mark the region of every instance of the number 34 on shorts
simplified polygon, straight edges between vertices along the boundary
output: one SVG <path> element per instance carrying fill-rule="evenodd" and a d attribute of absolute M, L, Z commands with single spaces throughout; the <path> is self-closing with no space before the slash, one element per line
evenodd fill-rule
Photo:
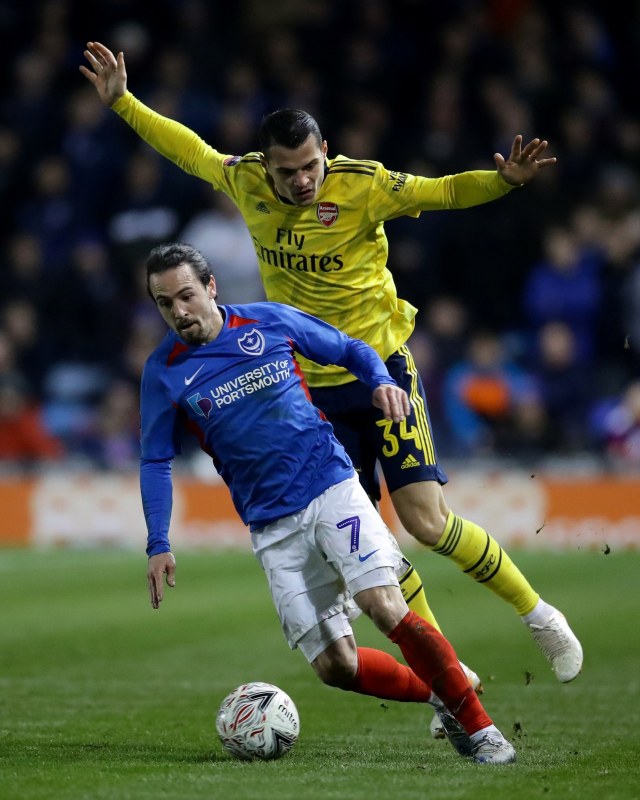
<path fill-rule="evenodd" d="M 382 436 L 384 443 L 380 451 L 385 457 L 390 458 L 397 455 L 401 450 L 406 448 L 402 446 L 402 442 L 412 441 L 415 449 L 420 451 L 424 451 L 423 444 L 417 426 L 408 423 L 406 419 L 396 424 L 392 420 L 382 419 L 376 421 L 376 425 L 382 429 Z"/>

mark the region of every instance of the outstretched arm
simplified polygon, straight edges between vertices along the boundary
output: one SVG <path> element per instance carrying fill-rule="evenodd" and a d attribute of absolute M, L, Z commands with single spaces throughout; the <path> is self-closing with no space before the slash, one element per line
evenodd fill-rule
<path fill-rule="evenodd" d="M 88 42 L 84 54 L 91 68 L 80 66 L 80 71 L 94 86 L 102 101 L 129 124 L 138 135 L 158 152 L 189 174 L 213 184 L 216 189 L 227 190 L 220 181 L 225 155 L 220 154 L 199 138 L 197 134 L 181 124 L 158 114 L 143 104 L 127 91 L 127 76 L 122 51 L 116 56 L 105 46 L 98 42 Z"/>
<path fill-rule="evenodd" d="M 522 147 L 523 135 L 517 135 L 514 139 L 510 154 L 506 160 L 500 153 L 494 153 L 494 159 L 497 170 L 504 181 L 513 186 L 519 186 L 527 183 L 534 178 L 539 169 L 554 165 L 556 161 L 555 157 L 543 157 L 548 145 L 548 141 L 535 138 Z"/>
<path fill-rule="evenodd" d="M 127 77 L 123 52 L 119 52 L 116 57 L 110 49 L 98 42 L 88 42 L 84 55 L 90 65 L 91 69 L 83 65 L 79 67 L 80 71 L 94 86 L 100 98 L 104 104 L 110 107 L 121 97 L 125 94 L 127 87 Z"/>
<path fill-rule="evenodd" d="M 517 135 L 514 140 L 507 159 L 499 153 L 494 154 L 496 170 L 474 170 L 436 178 L 412 177 L 411 186 L 411 194 L 402 207 L 402 213 L 409 213 L 414 210 L 433 210 L 469 208 L 492 201 L 504 196 L 516 187 L 526 184 L 534 178 L 540 169 L 555 165 L 556 157 L 544 157 L 549 142 L 535 138 L 523 146 L 523 136 Z M 380 218 L 386 219 L 399 214 L 387 214 Z M 399 202 L 400 194 L 396 193 L 393 202 Z"/>

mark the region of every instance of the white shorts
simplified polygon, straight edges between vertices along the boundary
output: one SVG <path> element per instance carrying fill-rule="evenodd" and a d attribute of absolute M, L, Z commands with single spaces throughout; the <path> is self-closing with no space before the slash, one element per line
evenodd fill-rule
<path fill-rule="evenodd" d="M 310 663 L 335 640 L 353 634 L 348 620 L 361 613 L 352 598 L 360 591 L 378 586 L 399 585 L 395 572 L 401 568 L 402 554 L 395 540 L 355 476 L 329 488 L 302 510 L 252 532 L 252 540 L 254 552 L 265 572 L 287 642 L 292 649 L 299 647 Z"/>

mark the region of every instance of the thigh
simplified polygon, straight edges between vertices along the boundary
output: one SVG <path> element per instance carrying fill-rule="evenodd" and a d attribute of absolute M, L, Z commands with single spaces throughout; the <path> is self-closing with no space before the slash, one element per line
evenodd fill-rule
<path fill-rule="evenodd" d="M 411 414 L 404 421 L 397 423 L 385 419 L 377 409 L 374 424 L 378 456 L 388 489 L 392 492 L 406 485 L 422 481 L 435 481 L 440 484 L 447 483 L 447 476 L 438 463 L 428 411 L 425 391 L 420 377 L 410 352 L 407 346 L 403 346 L 386 361 L 386 365 L 392 377 L 409 395 L 412 406 Z"/>
<path fill-rule="evenodd" d="M 316 534 L 317 542 L 326 559 L 343 578 L 351 595 L 366 588 L 382 585 L 397 584 L 395 573 L 404 561 L 397 543 L 355 476 L 332 487 L 324 493 L 324 501 L 319 512 Z"/>
<path fill-rule="evenodd" d="M 336 614 L 318 623 L 303 635 L 298 642 L 298 647 L 306 659 L 313 667 L 316 672 L 323 680 L 335 667 L 336 663 L 353 663 L 353 659 L 348 660 L 356 646 L 348 616 L 344 614 Z"/>
<path fill-rule="evenodd" d="M 321 495 L 304 510 L 252 533 L 255 554 L 265 572 L 273 600 L 286 640 L 292 649 L 296 648 L 303 637 L 315 627 L 333 618 L 338 617 L 326 630 L 322 628 L 306 650 L 305 655 L 311 660 L 330 642 L 351 632 L 348 622 L 349 615 L 357 615 L 359 611 L 345 589 L 344 581 L 338 570 L 324 556 L 315 541 L 315 530 Z M 318 650 L 318 643 L 325 645 Z"/>
<path fill-rule="evenodd" d="M 438 543 L 446 526 L 449 510 L 441 485 L 434 481 L 425 481 L 406 485 L 397 489 L 391 493 L 391 499 L 399 519 L 404 528 L 409 532 L 423 545 L 430 547 Z"/>

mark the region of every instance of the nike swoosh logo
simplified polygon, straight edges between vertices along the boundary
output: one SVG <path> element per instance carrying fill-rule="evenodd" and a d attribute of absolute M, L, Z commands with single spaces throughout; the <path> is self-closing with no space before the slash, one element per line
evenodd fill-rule
<path fill-rule="evenodd" d="M 203 363 L 194 374 L 190 377 L 189 378 L 185 377 L 184 380 L 186 386 L 189 386 L 193 381 L 205 365 Z"/>
<path fill-rule="evenodd" d="M 379 548 L 376 549 L 363 556 L 359 554 L 359 561 L 362 562 L 366 561 L 369 558 L 373 555 L 378 552 Z"/>

